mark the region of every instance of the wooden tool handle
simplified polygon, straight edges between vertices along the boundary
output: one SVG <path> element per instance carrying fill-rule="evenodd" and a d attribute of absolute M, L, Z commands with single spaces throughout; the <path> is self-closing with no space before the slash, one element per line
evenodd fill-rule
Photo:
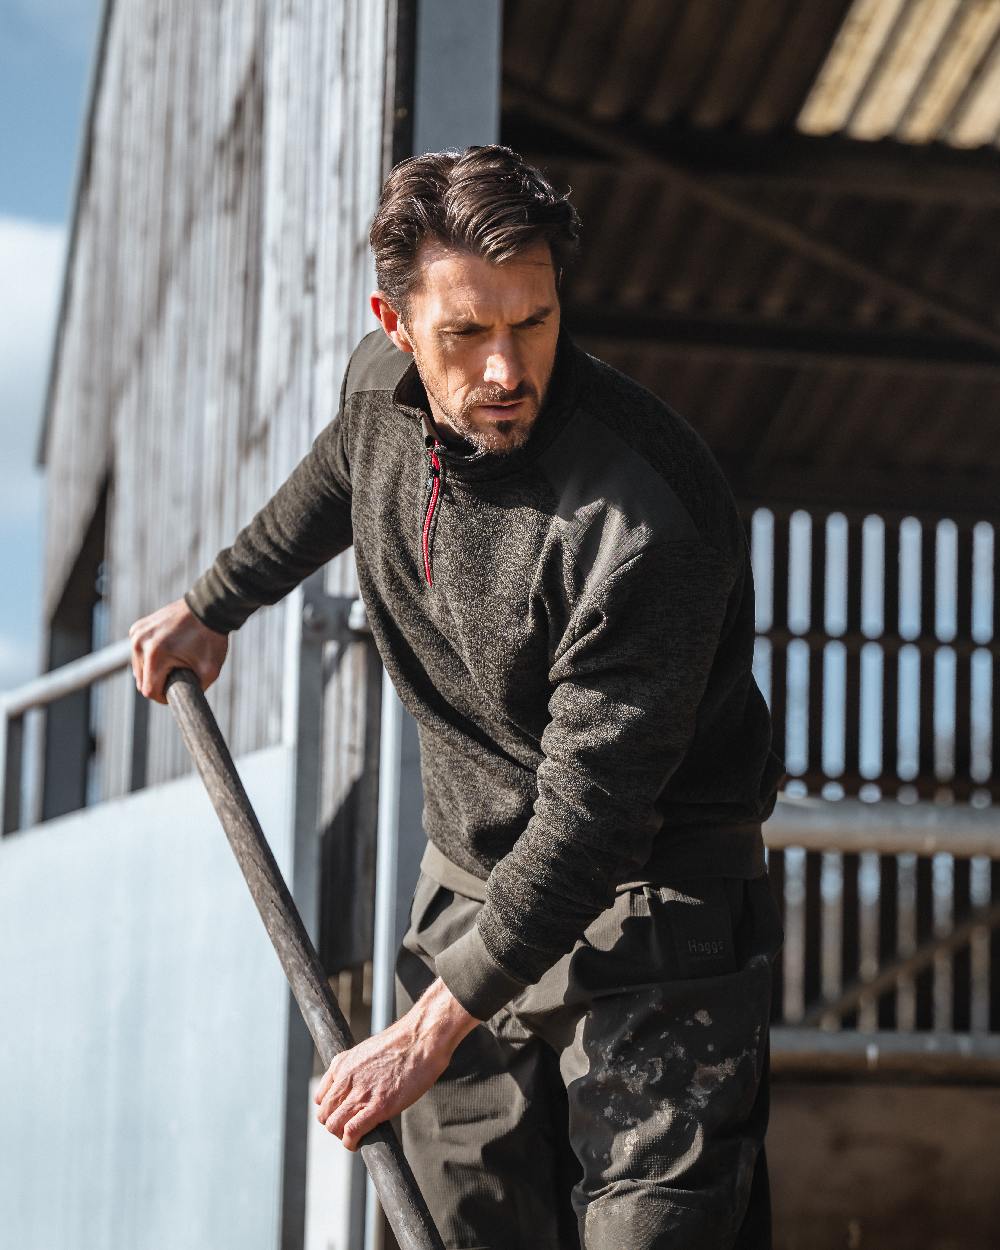
<path fill-rule="evenodd" d="M 165 694 L 186 746 L 199 771 L 254 900 L 324 1066 L 354 1043 L 347 1023 L 333 995 L 319 959 L 268 844 L 232 760 L 231 755 L 195 674 L 188 668 L 173 669 L 165 682 Z M 365 1135 L 359 1148 L 401 1250 L 445 1250 L 390 1123 L 384 1123 Z"/>

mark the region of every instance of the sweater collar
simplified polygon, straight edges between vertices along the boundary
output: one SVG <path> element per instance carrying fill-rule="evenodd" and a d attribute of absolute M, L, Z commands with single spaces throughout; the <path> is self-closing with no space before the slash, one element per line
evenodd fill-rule
<path fill-rule="evenodd" d="M 438 442 L 437 453 L 443 460 L 448 474 L 463 480 L 483 480 L 507 477 L 525 468 L 546 450 L 563 428 L 574 410 L 579 389 L 581 366 L 585 354 L 561 324 L 551 379 L 544 403 L 525 443 L 510 453 L 497 453 L 476 449 L 466 452 L 442 443 L 428 416 L 426 394 L 417 372 L 415 362 L 411 362 L 392 392 L 392 403 L 408 415 L 419 419 L 425 446 L 430 447 Z"/>

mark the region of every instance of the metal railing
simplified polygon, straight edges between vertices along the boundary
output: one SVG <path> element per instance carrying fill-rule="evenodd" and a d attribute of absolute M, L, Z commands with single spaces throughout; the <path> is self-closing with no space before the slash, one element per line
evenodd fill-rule
<path fill-rule="evenodd" d="M 0 832 L 7 834 L 22 826 L 23 775 L 25 736 L 25 718 L 31 710 L 44 708 L 67 696 L 87 690 L 97 682 L 121 671 L 130 666 L 131 644 L 126 638 L 41 676 L 0 697 Z M 147 704 L 138 693 L 134 707 L 131 789 L 140 789 L 144 783 L 144 751 Z M 45 783 L 42 777 L 39 788 Z"/>
<path fill-rule="evenodd" d="M 783 915 L 785 942 L 776 970 L 772 1039 L 776 1067 L 795 1071 L 912 1072 L 928 1077 L 947 1074 L 958 1079 L 1000 1079 L 1000 816 L 994 807 L 978 810 L 968 805 L 784 798 L 765 827 L 770 880 Z"/>
<path fill-rule="evenodd" d="M 778 962 L 772 1023 L 772 1048 L 776 1069 L 795 1071 L 915 1072 L 978 1079 L 1000 1079 L 1000 1002 L 1000 815 L 994 807 L 978 810 L 968 805 L 782 797 L 765 829 L 770 877 L 785 923 L 785 945 Z M 361 601 L 330 597 L 307 586 L 300 612 L 302 646 L 287 688 L 293 739 L 311 744 L 298 765 L 299 822 L 315 829 L 319 758 L 315 728 L 321 719 L 323 641 L 360 634 L 366 629 Z M 129 667 L 130 643 L 125 639 L 28 683 L 0 699 L 0 806 L 5 834 L 21 827 L 24 717 Z M 143 785 L 147 702 L 137 692 L 133 735 L 132 788 Z M 389 942 L 391 901 L 379 899 L 378 942 Z M 943 859 L 950 867 L 951 894 L 938 880 L 935 867 Z M 378 994 L 380 1016 L 387 1009 Z M 927 913 L 935 918 L 928 932 Z"/>

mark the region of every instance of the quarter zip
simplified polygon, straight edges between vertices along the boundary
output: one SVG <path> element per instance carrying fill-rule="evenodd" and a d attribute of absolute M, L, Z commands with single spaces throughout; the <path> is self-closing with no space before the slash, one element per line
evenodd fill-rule
<path fill-rule="evenodd" d="M 431 548 L 433 527 L 439 500 L 444 472 L 442 460 L 437 451 L 443 445 L 436 437 L 432 446 L 428 447 L 430 463 L 430 476 L 427 481 L 431 488 L 425 514 L 422 532 L 422 549 L 425 577 L 428 585 L 432 585 Z"/>

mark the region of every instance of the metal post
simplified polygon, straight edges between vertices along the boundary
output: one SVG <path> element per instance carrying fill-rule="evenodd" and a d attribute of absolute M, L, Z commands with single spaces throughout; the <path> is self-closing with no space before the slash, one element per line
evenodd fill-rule
<path fill-rule="evenodd" d="M 23 715 L 14 715 L 5 707 L 0 710 L 0 832 L 6 834 L 14 831 L 20 827 L 22 759 L 23 751 Z"/>
<path fill-rule="evenodd" d="M 368 632 L 361 600 L 327 594 L 322 569 L 300 585 L 288 598 L 283 700 L 283 743 L 294 749 L 293 826 L 294 832 L 289 884 L 304 926 L 313 944 L 318 947 L 321 857 L 320 802 L 323 753 L 322 732 L 326 682 L 324 660 L 326 642 L 345 647 Z M 301 1247 L 305 1233 L 307 1118 L 309 1111 L 306 1095 L 312 1071 L 314 1045 L 290 994 L 288 1019 L 284 1167 L 282 1194 L 282 1246 Z"/>
<path fill-rule="evenodd" d="M 410 903 L 419 870 L 419 859 L 427 842 L 422 827 L 423 796 L 419 764 L 419 745 L 416 723 L 402 705 L 387 675 L 383 675 L 382 689 L 374 940 L 373 950 L 372 1033 L 385 1029 L 395 1018 L 395 965 L 397 951 L 407 924 Z M 375 1191 L 369 1182 L 366 1203 L 364 1250 L 381 1250 L 383 1239 Z"/>
<path fill-rule="evenodd" d="M 291 862 L 287 870 L 288 883 L 305 930 L 315 947 L 318 941 L 319 832 L 318 827 L 319 783 L 323 697 L 322 669 L 324 634 L 317 600 L 323 592 L 321 575 L 304 583 L 289 596 L 287 606 L 282 725 L 284 743 L 294 749 L 294 769 Z M 289 990 L 287 1016 L 283 1167 L 281 1193 L 281 1246 L 290 1250 L 303 1246 L 305 1235 L 308 1091 L 313 1061 L 313 1042 Z"/>
<path fill-rule="evenodd" d="M 372 1005 L 372 1033 L 383 1030 L 394 1019 L 394 968 L 396 944 L 396 925 L 402 738 L 402 705 L 390 681 L 384 680 L 382 692 L 379 804 L 377 843 Z"/>
<path fill-rule="evenodd" d="M 282 741 L 294 751 L 293 821 L 294 837 L 291 873 L 291 889 L 309 937 L 318 946 L 321 860 L 320 802 L 323 758 L 322 730 L 326 682 L 325 646 L 329 641 L 343 647 L 370 636 L 362 600 L 327 594 L 322 570 L 302 583 L 288 598 L 284 673 Z M 286 1085 L 282 1246 L 300 1247 L 304 1238 L 307 1117 L 309 1110 L 305 1096 L 312 1070 L 313 1046 L 299 1014 L 290 998 L 288 1025 L 288 1062 Z M 363 1234 L 366 1169 L 359 1153 L 352 1157 L 350 1245 L 360 1246 Z"/>
<path fill-rule="evenodd" d="M 499 141 L 502 33 L 502 0 L 465 0 L 459 5 L 450 0 L 421 0 L 417 7 L 416 53 L 414 64 L 414 152 L 495 142 Z"/>
<path fill-rule="evenodd" d="M 131 738 L 129 788 L 131 793 L 145 788 L 147 781 L 149 702 L 136 688 L 131 692 L 132 704 L 132 734 Z"/>
<path fill-rule="evenodd" d="M 372 1034 L 385 1028 L 394 1017 L 394 974 L 400 790 L 402 707 L 390 681 L 384 676 L 382 690 L 376 871 L 375 914 L 373 947 Z M 384 1239 L 377 1195 L 369 1177 L 366 1189 L 364 1250 L 382 1250 Z"/>

